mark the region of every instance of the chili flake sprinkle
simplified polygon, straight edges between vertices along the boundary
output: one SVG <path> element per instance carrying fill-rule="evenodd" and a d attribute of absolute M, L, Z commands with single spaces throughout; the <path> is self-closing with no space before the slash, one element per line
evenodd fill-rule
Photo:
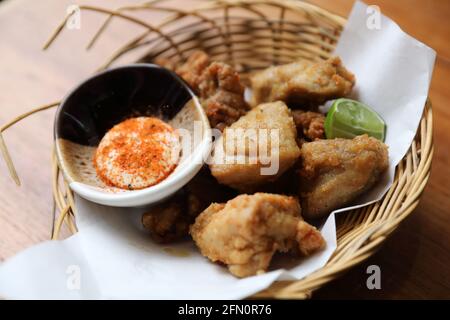
<path fill-rule="evenodd" d="M 105 134 L 100 143 L 95 154 L 94 163 L 98 176 L 108 185 L 130 190 L 145 188 L 157 184 L 166 178 L 175 168 L 179 160 L 181 147 L 178 133 L 169 125 L 158 118 L 150 117 L 138 117 L 126 120 L 116 125 Z"/>

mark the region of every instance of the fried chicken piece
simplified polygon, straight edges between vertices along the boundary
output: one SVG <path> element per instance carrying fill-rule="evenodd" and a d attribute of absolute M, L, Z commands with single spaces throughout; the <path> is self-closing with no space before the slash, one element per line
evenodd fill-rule
<path fill-rule="evenodd" d="M 186 62 L 175 69 L 175 72 L 182 78 L 186 81 L 193 90 L 196 93 L 200 92 L 199 87 L 202 80 L 201 79 L 203 74 L 206 69 L 211 63 L 209 57 L 205 52 L 201 51 L 194 51 L 189 57 Z"/>
<path fill-rule="evenodd" d="M 230 66 L 221 62 L 211 62 L 209 57 L 204 51 L 195 51 L 189 57 L 185 63 L 178 66 L 166 59 L 160 58 L 155 62 L 174 71 L 187 82 L 193 91 L 198 95 L 212 127 L 222 131 L 227 126 L 231 125 L 250 109 L 244 98 L 244 87 L 241 83 L 239 74 Z"/>
<path fill-rule="evenodd" d="M 246 277 L 265 272 L 268 268 L 275 251 L 286 252 L 291 250 L 299 252 L 305 255 L 309 255 L 325 247 L 325 241 L 317 229 L 303 221 L 300 215 L 300 206 L 296 198 L 274 194 L 258 193 L 253 195 L 240 195 L 224 204 L 212 204 L 198 216 L 190 232 L 202 254 L 214 262 L 221 262 L 227 265 L 230 272 L 237 277 Z"/>
<path fill-rule="evenodd" d="M 378 181 L 381 175 L 388 167 L 388 147 L 377 139 L 363 135 L 350 140 L 345 139 L 321 140 L 303 144 L 301 151 L 301 167 L 299 172 L 300 178 L 300 193 L 303 215 L 307 218 L 321 218 L 334 210 L 344 206 L 369 189 Z"/>
<path fill-rule="evenodd" d="M 212 62 L 203 72 L 199 81 L 199 95 L 201 98 L 201 102 L 205 110 L 212 127 L 216 128 L 222 131 L 226 127 L 230 125 L 236 121 L 250 109 L 244 99 L 244 86 L 241 84 L 239 74 L 230 66 L 224 63 L 218 62 Z"/>
<path fill-rule="evenodd" d="M 309 141 L 313 141 L 325 138 L 324 121 L 325 123 L 325 115 L 315 112 L 299 110 L 293 110 L 292 115 L 297 128 L 298 138 L 305 138 L 309 140 Z"/>
<path fill-rule="evenodd" d="M 340 57 L 334 57 L 325 61 L 315 62 L 306 60 L 302 60 L 289 64 L 271 67 L 256 74 L 251 79 L 251 85 L 253 93 L 252 102 L 253 107 L 261 103 L 281 100 L 290 105 L 301 105 L 303 108 L 317 106 L 328 100 L 347 96 L 351 91 L 355 83 L 355 76 L 343 66 Z"/>
<path fill-rule="evenodd" d="M 153 207 L 143 214 L 141 221 L 145 229 L 149 231 L 152 238 L 159 243 L 166 243 L 178 240 L 185 236 L 190 225 L 194 220 L 196 216 L 195 211 L 191 212 L 188 207 L 186 191 L 182 190 L 168 200 Z M 198 205 L 194 202 L 193 206 Z"/>
<path fill-rule="evenodd" d="M 199 89 L 200 79 L 202 74 L 209 65 L 211 63 L 209 57 L 205 52 L 199 50 L 193 52 L 183 64 L 175 64 L 172 60 L 162 57 L 156 59 L 155 63 L 168 69 L 173 71 L 186 81 L 186 82 L 197 95 L 199 93 Z"/>
<path fill-rule="evenodd" d="M 149 231 L 153 239 L 158 242 L 165 243 L 176 241 L 184 237 L 188 234 L 189 228 L 199 214 L 213 202 L 221 202 L 226 201 L 232 198 L 237 194 L 234 191 L 219 184 L 211 175 L 207 168 L 203 168 L 184 188 L 168 199 L 153 207 L 143 214 L 142 219 L 142 223 L 145 229 Z"/>
<path fill-rule="evenodd" d="M 225 129 L 223 134 L 215 143 L 212 162 L 209 166 L 212 174 L 219 182 L 243 192 L 253 192 L 263 185 L 274 181 L 293 165 L 299 157 L 299 149 L 296 142 L 297 132 L 290 111 L 282 101 L 260 105 L 250 111 L 229 127 Z"/>

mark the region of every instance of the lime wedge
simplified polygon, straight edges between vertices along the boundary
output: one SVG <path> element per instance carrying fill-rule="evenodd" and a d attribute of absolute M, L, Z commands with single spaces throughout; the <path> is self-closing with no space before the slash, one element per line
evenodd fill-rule
<path fill-rule="evenodd" d="M 342 138 L 346 138 L 351 139 L 360 135 L 366 134 L 384 142 L 385 138 L 386 126 L 384 120 L 373 110 L 369 106 L 357 101 L 343 98 L 335 101 L 329 111 L 325 121 L 325 131 L 327 139 Z"/>

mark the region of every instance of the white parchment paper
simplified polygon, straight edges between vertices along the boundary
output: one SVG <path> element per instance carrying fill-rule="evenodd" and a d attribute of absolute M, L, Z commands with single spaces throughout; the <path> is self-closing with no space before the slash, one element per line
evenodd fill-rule
<path fill-rule="evenodd" d="M 237 299 L 247 297 L 269 286 L 273 282 L 280 279 L 300 279 L 324 266 L 336 248 L 335 213 L 349 209 L 341 209 L 330 215 L 321 230 L 327 242 L 327 249 L 306 259 L 283 263 L 275 261 L 273 266 L 285 268 L 270 271 L 265 274 L 244 279 L 235 279 L 224 267 L 211 263 L 200 254 L 192 242 L 179 244 L 170 248 L 180 247 L 190 255 L 182 257 L 170 254 L 167 247 L 153 243 L 140 225 L 141 209 L 113 208 L 94 204 L 77 197 L 77 221 L 79 233 L 63 241 L 45 242 L 25 250 L 0 265 L 0 297 L 6 298 L 73 299 Z M 435 59 L 434 51 L 401 31 L 397 25 L 384 16 L 380 17 L 378 29 L 366 23 L 375 14 L 360 2 L 356 2 L 335 53 L 341 56 L 346 66 L 357 75 L 355 98 L 373 107 L 385 120 L 388 125 L 386 141 L 389 147 L 390 168 L 378 185 L 357 201 L 351 208 L 361 206 L 379 200 L 391 185 L 395 167 L 406 153 L 417 130 L 427 96 Z"/>

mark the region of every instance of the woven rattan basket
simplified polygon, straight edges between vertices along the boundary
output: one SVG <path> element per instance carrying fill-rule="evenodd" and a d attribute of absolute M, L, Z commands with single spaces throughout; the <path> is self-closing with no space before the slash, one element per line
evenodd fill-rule
<path fill-rule="evenodd" d="M 197 1 L 198 6 L 192 9 L 176 9 L 167 2 L 159 0 L 120 8 L 114 11 L 88 6 L 81 6 L 79 10 L 101 12 L 106 20 L 89 45 L 93 45 L 114 19 L 121 19 L 144 27 L 145 31 L 124 45 L 108 59 L 100 69 L 108 67 L 120 57 L 134 50 L 146 48 L 145 62 L 162 56 L 177 62 L 186 59 L 193 50 L 201 49 L 209 53 L 214 59 L 225 61 L 235 66 L 242 74 L 244 79 L 252 71 L 276 64 L 287 63 L 299 58 L 314 60 L 327 59 L 332 52 L 345 22 L 342 18 L 315 6 L 296 0 L 259 1 L 243 0 Z M 417 134 L 407 154 L 397 167 L 394 183 L 382 200 L 367 207 L 338 215 L 337 220 L 338 247 L 325 267 L 301 280 L 292 282 L 278 282 L 268 289 L 254 296 L 261 298 L 309 298 L 314 291 L 352 267 L 370 257 L 407 216 L 415 209 L 429 177 L 433 152 L 431 103 L 427 103 Z M 72 193 L 60 174 L 56 157 L 52 155 L 54 204 L 59 213 L 54 224 L 53 238 L 57 239 L 62 224 L 66 223 L 71 232 L 76 232 L 75 209 Z M 135 17 L 136 10 L 141 14 L 149 10 L 165 16 L 157 23 Z M 0 133 L 0 146 L 13 178 L 19 183 L 17 175 Z M 2 127 L 1 132 L 33 113 L 57 106 L 57 102 L 30 111 Z M 70 14 L 61 24 L 45 46 L 46 49 L 57 37 L 70 17 Z"/>

